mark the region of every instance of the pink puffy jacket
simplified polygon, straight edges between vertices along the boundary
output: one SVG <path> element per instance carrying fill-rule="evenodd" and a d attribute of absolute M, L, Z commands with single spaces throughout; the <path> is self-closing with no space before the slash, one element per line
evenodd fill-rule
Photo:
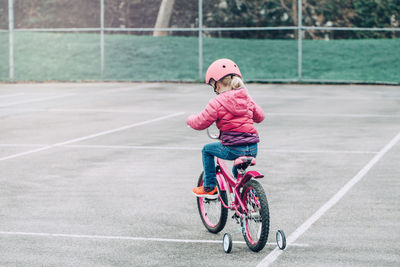
<path fill-rule="evenodd" d="M 259 123 L 263 121 L 265 117 L 264 112 L 261 107 L 257 105 L 251 97 L 247 93 L 246 88 L 241 88 L 239 89 L 227 91 L 220 94 L 215 98 L 210 100 L 208 104 L 202 112 L 196 115 L 189 116 L 187 120 L 187 124 L 194 129 L 201 130 L 208 128 L 211 124 L 215 122 L 220 131 L 229 132 L 235 132 L 252 133 L 257 134 L 257 131 L 253 124 L 254 122 Z"/>

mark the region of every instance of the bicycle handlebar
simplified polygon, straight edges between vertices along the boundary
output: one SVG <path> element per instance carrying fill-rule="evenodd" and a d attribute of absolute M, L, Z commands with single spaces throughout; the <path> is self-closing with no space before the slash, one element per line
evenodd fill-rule
<path fill-rule="evenodd" d="M 207 128 L 207 133 L 209 137 L 209 138 L 214 139 L 218 139 L 218 135 L 216 134 L 213 135 L 213 133 L 212 135 L 209 129 L 210 128 Z"/>
<path fill-rule="evenodd" d="M 209 128 L 205 129 L 207 130 L 207 134 L 209 137 L 209 138 L 213 139 L 217 139 L 219 138 L 219 134 L 213 134 L 211 133 Z M 189 128 L 192 128 L 188 125 L 185 125 Z"/>

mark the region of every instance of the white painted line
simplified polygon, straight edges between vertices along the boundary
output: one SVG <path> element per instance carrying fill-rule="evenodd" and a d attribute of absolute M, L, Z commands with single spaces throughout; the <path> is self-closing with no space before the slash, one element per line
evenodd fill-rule
<path fill-rule="evenodd" d="M 17 236 L 23 236 L 46 237 L 55 237 L 66 238 L 89 239 L 95 239 L 118 240 L 123 240 L 140 241 L 159 242 L 182 243 L 215 243 L 222 244 L 222 240 L 207 240 L 185 239 L 158 238 L 146 237 L 117 236 L 93 235 L 68 234 L 60 234 L 44 233 L 22 232 L 12 232 L 0 231 L 0 235 Z M 309 247 L 309 244 L 292 244 L 292 246 L 299 247 Z M 238 244 L 247 244 L 243 241 L 233 241 L 233 243 Z M 276 243 L 270 242 L 266 245 L 272 246 L 276 246 Z"/>
<path fill-rule="evenodd" d="M 48 145 L 50 146 L 46 146 L 39 148 L 27 151 L 22 152 L 8 156 L 0 158 L 0 161 L 4 161 L 10 159 L 19 157 L 31 154 L 42 151 L 47 150 L 53 147 L 54 146 Z"/>
<path fill-rule="evenodd" d="M 196 147 L 189 147 L 181 146 L 183 147 L 167 146 L 146 146 L 124 145 L 59 145 L 59 146 L 75 148 L 100 149 L 121 149 L 144 150 L 170 150 L 185 151 L 183 150 L 192 151 L 200 151 L 203 147 L 200 145 Z M 379 152 L 373 151 L 369 151 L 347 150 L 287 150 L 265 149 L 259 149 L 259 151 L 270 153 L 297 154 L 376 154 Z M 47 144 L 0 144 L 0 147 L 36 147 L 47 146 Z"/>
<path fill-rule="evenodd" d="M 65 95 L 52 96 L 50 97 L 39 98 L 28 100 L 22 101 L 9 103 L 0 105 L 0 108 L 4 107 L 8 107 L 10 106 L 24 104 L 38 102 L 50 100 L 60 98 L 62 98 L 75 95 L 76 94 L 67 94 Z"/>
<path fill-rule="evenodd" d="M 182 150 L 195 151 L 199 151 L 203 148 L 201 146 L 197 147 L 177 147 L 157 146 L 140 146 L 120 145 L 66 145 L 66 147 L 80 148 L 101 149 L 122 149 L 143 150 Z"/>
<path fill-rule="evenodd" d="M 343 197 L 353 186 L 359 182 L 384 155 L 393 147 L 400 141 L 400 131 L 388 144 L 379 151 L 377 155 L 376 155 L 350 180 L 346 184 L 309 218 L 292 233 L 288 236 L 287 241 L 288 245 L 292 244 L 302 235 L 319 219 Z M 276 247 L 272 252 L 267 255 L 257 266 L 268 266 L 276 260 L 283 252 L 283 251 Z"/>
<path fill-rule="evenodd" d="M 259 151 L 269 152 L 271 153 L 275 153 L 302 154 L 375 154 L 379 152 L 373 151 L 369 151 L 349 150 L 284 150 L 264 149 L 260 149 Z"/>
<path fill-rule="evenodd" d="M 351 97 L 331 96 L 317 96 L 303 95 L 283 96 L 262 95 L 258 95 L 254 97 L 256 98 L 275 99 L 315 99 L 320 100 L 318 99 L 325 100 L 347 100 L 351 101 L 366 100 L 370 101 L 374 99 L 381 100 L 392 99 L 399 99 L 400 97 L 400 96 L 384 96 L 380 95 L 368 97 Z"/>
<path fill-rule="evenodd" d="M 45 110 L 41 110 L 39 111 L 54 112 L 63 112 L 68 113 L 66 112 L 78 113 L 76 112 L 83 113 L 85 112 L 90 113 L 137 113 L 142 111 L 136 110 L 127 110 L 109 109 L 47 109 Z"/>
<path fill-rule="evenodd" d="M 127 114 L 134 113 L 132 114 L 144 113 L 144 112 L 147 114 L 151 113 L 158 114 L 160 113 L 156 111 L 153 112 L 147 111 L 146 112 L 142 109 L 129 110 L 125 109 L 126 110 L 120 109 L 80 109 L 78 108 L 74 109 L 70 109 L 48 108 L 2 108 L 2 111 L 19 112 L 44 112 L 51 113 L 49 112 L 60 113 L 114 113 Z"/>
<path fill-rule="evenodd" d="M 286 116 L 307 117 L 335 117 L 354 118 L 400 118 L 400 114 L 353 114 L 333 113 L 305 113 L 292 112 L 288 113 L 267 113 L 266 116 Z"/>
<path fill-rule="evenodd" d="M 16 93 L 16 94 L 2 95 L 0 95 L 0 98 L 13 97 L 22 95 L 25 93 Z"/>
<path fill-rule="evenodd" d="M 12 147 L 10 148 L 15 147 L 40 147 L 47 146 L 47 144 L 0 144 L 0 147 Z"/>
<path fill-rule="evenodd" d="M 137 110 L 139 109 L 134 110 L 110 109 L 78 109 L 80 108 L 72 109 L 48 108 L 3 108 L 2 110 L 8 111 L 21 112 L 44 112 L 65 113 L 123 113 L 121 114 L 126 113 L 126 114 L 131 113 L 139 113 L 144 111 L 142 110 Z"/>
<path fill-rule="evenodd" d="M 356 114 L 334 113 L 312 113 L 290 112 L 279 112 L 277 113 L 273 112 L 271 113 L 267 113 L 266 116 L 289 117 L 295 116 L 296 117 L 327 117 L 350 118 L 400 118 L 400 114 Z M 72 113 L 85 113 L 83 112 L 92 113 L 136 113 L 141 112 L 137 110 L 123 109 L 82 109 L 84 108 L 76 109 L 44 108 L 7 108 L 2 110 L 13 111 L 17 111 L 40 112 L 49 112 Z M 4 107 L 1 104 L 0 107 Z"/>
<path fill-rule="evenodd" d="M 141 150 L 139 149 L 150 150 L 180 150 L 197 151 L 202 149 L 202 146 L 200 145 L 197 147 L 178 147 L 156 146 L 144 146 L 122 145 L 68 145 L 67 147 L 83 148 L 102 149 L 134 149 Z M 273 153 L 304 154 L 362 154 L 375 154 L 379 152 L 371 151 L 357 151 L 343 150 L 345 151 L 337 150 L 338 151 L 332 150 L 283 150 L 263 149 L 259 149 L 259 151 Z"/>
<path fill-rule="evenodd" d="M 132 124 L 102 132 L 86 136 L 73 139 L 58 143 L 27 151 L 0 158 L 0 161 L 2 161 L 22 156 L 27 155 L 46 150 L 56 147 L 58 147 L 78 142 L 85 140 L 92 139 L 101 136 L 126 130 L 131 128 L 147 124 L 159 121 L 178 116 L 179 116 L 185 113 L 183 112 L 178 112 L 180 113 L 175 113 L 157 118 L 141 122 Z"/>

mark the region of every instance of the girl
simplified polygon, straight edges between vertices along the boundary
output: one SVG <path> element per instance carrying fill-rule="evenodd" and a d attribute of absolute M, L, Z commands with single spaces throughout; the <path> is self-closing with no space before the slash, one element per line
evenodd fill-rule
<path fill-rule="evenodd" d="M 257 144 L 259 141 L 258 133 L 253 124 L 254 122 L 259 123 L 263 121 L 265 116 L 261 107 L 257 105 L 247 93 L 243 83 L 241 73 L 237 65 L 232 61 L 228 59 L 219 59 L 212 63 L 207 70 L 206 75 L 206 83 L 213 87 L 217 97 L 211 99 L 205 109 L 200 114 L 188 116 L 187 124 L 195 130 L 203 130 L 207 128 L 215 121 L 220 133 L 219 138 L 221 142 L 211 143 L 204 146 L 202 152 L 203 168 L 204 166 L 203 186 L 194 188 L 193 193 L 200 198 L 209 195 L 217 194 L 216 179 L 216 170 L 214 157 L 229 160 L 234 160 L 241 156 L 251 156 L 256 157 L 257 153 Z M 234 176 L 237 177 L 237 171 L 234 166 L 233 171 Z"/>

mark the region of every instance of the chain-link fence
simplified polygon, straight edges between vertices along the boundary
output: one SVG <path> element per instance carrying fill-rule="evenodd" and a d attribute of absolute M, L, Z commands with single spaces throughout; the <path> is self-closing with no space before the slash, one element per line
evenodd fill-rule
<path fill-rule="evenodd" d="M 202 81 L 207 66 L 217 58 L 229 57 L 238 63 L 246 81 L 283 82 L 327 82 L 400 84 L 400 27 L 366 28 L 332 27 L 335 23 L 317 27 L 309 27 L 302 15 L 308 10 L 302 0 L 298 0 L 296 16 L 291 20 L 285 20 L 286 13 L 273 6 L 260 11 L 256 18 L 249 18 L 239 12 L 228 21 L 222 16 L 228 12 L 226 1 L 201 0 L 197 2 L 180 0 L 174 3 L 181 8 L 175 10 L 169 20 L 169 27 L 155 27 L 162 0 L 146 1 L 114 1 L 102 0 L 84 1 L 70 0 L 57 5 L 45 0 L 26 1 L 22 0 L 9 0 L 0 7 L 0 80 L 5 81 L 177 81 Z M 269 25 L 265 12 L 270 16 L 282 16 L 282 25 Z M 255 21 L 256 26 L 245 27 L 248 21 Z M 164 32 L 169 34 L 155 34 Z"/>

